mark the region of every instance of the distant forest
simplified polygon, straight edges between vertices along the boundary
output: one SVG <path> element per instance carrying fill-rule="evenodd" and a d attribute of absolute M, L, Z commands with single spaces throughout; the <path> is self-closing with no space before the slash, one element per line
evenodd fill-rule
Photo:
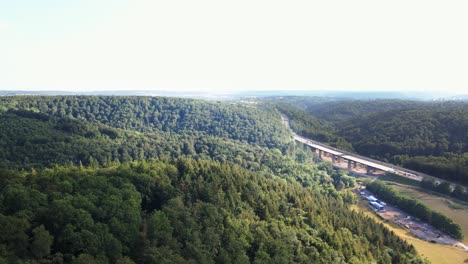
<path fill-rule="evenodd" d="M 59 164 L 69 161 L 86 165 L 92 162 L 107 164 L 114 162 L 123 162 L 155 157 L 175 157 L 194 154 L 213 156 L 216 160 L 223 161 L 234 158 L 219 152 L 218 156 L 215 151 L 227 151 L 222 149 L 215 150 L 218 143 L 230 145 L 230 141 L 221 139 L 229 139 L 244 144 L 249 144 L 253 146 L 286 149 L 288 136 L 286 129 L 274 113 L 244 106 L 202 101 L 170 98 L 126 97 L 0 97 L 0 106 L 4 111 L 0 116 L 0 127 L 2 134 L 0 139 L 2 166 L 9 168 L 21 163 L 23 167 Z M 234 149 L 242 148 L 230 146 Z"/>
<path fill-rule="evenodd" d="M 397 164 L 412 169 L 445 179 L 468 184 L 468 103 L 459 101 L 435 102 L 408 101 L 398 100 L 368 100 L 364 101 L 354 100 L 327 100 L 323 102 L 317 99 L 302 100 L 300 104 L 295 104 L 292 98 L 281 99 L 270 99 L 269 103 L 274 103 L 279 110 L 289 115 L 291 119 L 291 125 L 296 132 L 339 148 L 351 150 L 363 155 Z"/>
<path fill-rule="evenodd" d="M 416 255 L 413 247 L 370 218 L 349 209 L 357 197 L 347 188 L 355 186 L 355 179 L 343 173 L 334 171 L 329 164 L 316 161 L 309 150 L 291 141 L 287 129 L 281 124 L 279 111 L 235 104 L 171 98 L 58 96 L 52 97 L 21 96 L 0 98 L 0 224 L 0 263 L 426 263 Z"/>

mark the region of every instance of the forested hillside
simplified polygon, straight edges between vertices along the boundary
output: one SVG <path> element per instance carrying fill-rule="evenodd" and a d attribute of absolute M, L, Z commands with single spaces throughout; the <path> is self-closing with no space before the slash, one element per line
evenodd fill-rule
<path fill-rule="evenodd" d="M 393 111 L 378 113 L 362 120 L 356 120 L 340 129 L 339 134 L 352 143 L 356 151 L 364 155 L 383 159 L 402 164 L 406 167 L 427 173 L 436 176 L 460 182 L 468 183 L 468 110 L 407 110 L 403 111 Z"/>
<path fill-rule="evenodd" d="M 338 125 L 341 121 L 347 123 L 356 118 L 362 118 L 376 113 L 397 110 L 453 110 L 468 109 L 468 103 L 457 101 L 432 101 L 434 102 L 417 101 L 390 99 L 366 100 L 336 100 L 332 101 L 328 100 L 322 101 L 316 99 L 305 101 L 309 103 L 304 103 L 304 110 L 310 114 Z"/>
<path fill-rule="evenodd" d="M 352 145 L 348 142 L 342 137 L 337 134 L 336 129 L 332 124 L 325 120 L 317 118 L 294 106 L 288 104 L 280 103 L 275 105 L 278 110 L 289 117 L 289 123 L 294 132 L 305 137 L 313 139 L 340 149 L 352 151 L 353 149 Z"/>
<path fill-rule="evenodd" d="M 116 163 L 153 158 L 174 158 L 183 155 L 199 158 L 205 158 L 209 157 L 219 162 L 234 161 L 247 167 L 255 166 L 256 162 L 262 157 L 262 153 L 269 150 L 258 146 L 217 137 L 200 135 L 196 136 L 183 135 L 155 131 L 142 133 L 129 130 L 118 129 L 103 125 L 96 125 L 73 119 L 51 117 L 47 121 L 18 115 L 12 111 L 5 113 L 0 113 L 0 160 L 0 168 L 27 168 L 50 166 L 58 164 L 108 165 L 112 163 Z M 286 143 L 281 147 L 281 151 L 287 151 L 290 146 Z"/>
<path fill-rule="evenodd" d="M 459 153 L 468 152 L 468 110 L 443 110 L 439 111 L 435 110 L 406 110 L 402 111 L 396 111 L 377 113 L 365 119 L 357 119 L 350 123 L 340 128 L 338 133 L 351 142 L 358 151 L 367 155 L 380 156 L 386 155 L 389 157 L 399 154 L 417 155 L 424 156 L 439 156 L 446 152 L 450 152 Z"/>
<path fill-rule="evenodd" d="M 298 108 L 290 102 L 284 104 L 281 100 L 276 103 L 278 109 L 290 116 L 292 128 L 298 133 L 316 140 L 347 150 L 352 150 L 362 155 L 390 162 L 435 176 L 468 184 L 468 103 L 455 101 L 441 102 L 429 102 L 390 100 L 349 101 L 319 102 L 315 99 L 311 99 L 310 104 L 304 103 Z"/>
<path fill-rule="evenodd" d="M 0 218 L 1 239 L 3 260 L 28 259 L 53 262 L 96 263 L 114 262 L 123 263 L 251 263 L 363 263 L 377 261 L 381 263 L 407 263 L 414 259 L 414 249 L 372 220 L 349 210 L 340 200 L 315 193 L 295 183 L 287 183 L 267 174 L 254 174 L 239 167 L 210 162 L 179 159 L 172 162 L 139 162 L 101 169 L 72 167 L 60 167 L 29 173 L 2 172 L 0 180 L 2 203 Z"/>
<path fill-rule="evenodd" d="M 49 97 L 27 96 L 25 97 L 0 97 L 0 105 L 4 110 L 11 109 L 30 110 L 56 117 L 86 121 L 94 124 L 98 123 L 117 128 L 145 132 L 168 132 L 187 135 L 208 135 L 233 139 L 270 147 L 276 147 L 286 141 L 286 130 L 277 117 L 277 113 L 266 111 L 260 111 L 256 108 L 239 105 L 177 98 L 155 97 L 114 97 L 98 96 L 94 97 L 78 96 L 65 96 Z"/>
<path fill-rule="evenodd" d="M 280 121 L 279 112 L 231 104 L 180 99 L 125 97 L 6 97 L 0 100 L 0 183 L 0 262 L 17 263 L 327 263 L 423 263 L 416 255 L 414 248 L 374 221 L 347 208 L 355 201 L 354 194 L 344 188 L 354 186 L 354 179 L 335 171 L 326 163 L 314 164 L 310 150 L 294 145 Z"/>

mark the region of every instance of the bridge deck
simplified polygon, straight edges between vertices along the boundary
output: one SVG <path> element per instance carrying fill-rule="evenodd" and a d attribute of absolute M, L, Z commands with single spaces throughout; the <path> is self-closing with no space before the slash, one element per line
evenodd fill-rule
<path fill-rule="evenodd" d="M 393 168 L 379 164 L 366 160 L 351 156 L 347 155 L 342 156 L 342 158 L 344 158 L 348 160 L 354 161 L 359 163 L 365 165 L 387 172 L 395 172 L 395 170 Z"/>
<path fill-rule="evenodd" d="M 393 173 L 405 177 L 418 181 L 422 181 L 423 177 L 429 177 L 426 174 L 410 170 L 387 163 L 375 160 L 342 150 L 340 150 L 298 135 L 290 128 L 289 124 L 289 120 L 286 115 L 281 115 L 282 121 L 285 126 L 290 130 L 292 134 L 294 139 L 300 142 L 315 148 L 326 152 L 364 165 L 373 168 L 387 172 Z"/>
<path fill-rule="evenodd" d="M 344 154 L 341 152 L 336 151 L 329 148 L 323 147 L 325 146 L 318 145 L 307 139 L 300 136 L 294 135 L 294 138 L 299 141 L 310 146 L 315 148 L 326 152 L 335 155 L 340 156 Z"/>

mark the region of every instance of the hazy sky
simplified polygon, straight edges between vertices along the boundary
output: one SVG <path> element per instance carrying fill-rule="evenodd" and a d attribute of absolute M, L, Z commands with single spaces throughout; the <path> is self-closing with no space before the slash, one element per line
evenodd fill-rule
<path fill-rule="evenodd" d="M 468 0 L 420 1 L 406 0 L 381 1 L 377 0 L 363 1 L 293 0 L 276 1 L 238 0 L 232 1 L 180 0 L 0 0 L 0 89 L 69 90 L 155 89 L 204 90 L 276 90 L 281 89 L 304 90 L 364 90 L 445 91 L 468 94 Z"/>

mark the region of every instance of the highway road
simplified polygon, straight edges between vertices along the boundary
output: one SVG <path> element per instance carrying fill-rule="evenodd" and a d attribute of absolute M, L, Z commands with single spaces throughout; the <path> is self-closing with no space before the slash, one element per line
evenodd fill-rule
<path fill-rule="evenodd" d="M 289 124 L 289 120 L 287 116 L 282 115 L 282 121 L 285 125 L 291 132 L 293 136 L 294 140 L 298 141 L 311 147 L 340 157 L 344 159 L 353 161 L 363 165 L 367 166 L 386 172 L 395 174 L 404 177 L 409 178 L 413 180 L 420 181 L 425 177 L 429 177 L 431 176 L 421 173 L 410 170 L 388 163 L 383 162 L 365 157 L 356 154 L 351 152 L 338 149 L 332 147 L 310 139 L 301 136 L 297 134 L 290 128 Z"/>

